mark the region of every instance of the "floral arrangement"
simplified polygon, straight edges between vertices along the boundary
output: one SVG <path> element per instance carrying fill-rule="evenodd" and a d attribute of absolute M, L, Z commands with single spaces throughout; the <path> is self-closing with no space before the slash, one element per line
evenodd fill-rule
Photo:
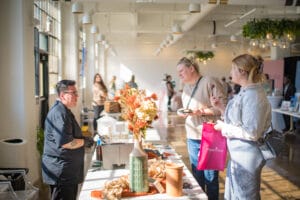
<path fill-rule="evenodd" d="M 128 121 L 128 128 L 133 134 L 135 139 L 144 138 L 146 130 L 154 120 L 158 118 L 157 112 L 158 110 L 155 102 L 157 99 L 157 95 L 153 93 L 151 96 L 147 96 L 144 90 L 138 90 L 127 85 L 122 89 L 120 91 L 120 95 L 113 98 L 120 103 L 122 111 L 122 118 Z"/>

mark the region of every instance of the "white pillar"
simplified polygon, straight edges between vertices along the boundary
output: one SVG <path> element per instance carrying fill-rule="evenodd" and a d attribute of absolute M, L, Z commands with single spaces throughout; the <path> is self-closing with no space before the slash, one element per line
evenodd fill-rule
<path fill-rule="evenodd" d="M 25 150 L 16 155 L 12 152 L 4 152 L 1 150 L 0 154 L 9 154 L 11 158 L 18 157 L 20 161 L 24 159 L 24 163 L 14 167 L 26 167 L 30 169 L 29 174 L 30 181 L 36 181 L 39 175 L 38 164 L 38 153 L 36 149 L 36 126 L 38 122 L 37 117 L 37 106 L 35 96 L 35 86 L 34 79 L 35 75 L 34 54 L 34 37 L 33 14 L 33 0 L 2 0 L 0 8 L 0 26 L 2 27 L 0 37 L 1 46 L 0 49 L 0 89 L 1 93 L 0 104 L 0 118 L 1 122 L 0 131 L 0 140 L 8 138 L 20 138 L 27 141 Z M 0 165 L 5 161 L 1 160 Z"/>
<path fill-rule="evenodd" d="M 62 72 L 62 78 L 65 79 L 69 79 L 76 80 L 77 84 L 79 83 L 79 66 L 78 62 L 79 58 L 79 32 L 78 17 L 77 15 L 72 13 L 71 10 L 71 4 L 63 4 L 62 7 L 62 62 L 63 60 L 62 67 L 63 71 Z"/>
<path fill-rule="evenodd" d="M 61 13 L 62 17 L 61 21 L 62 25 L 62 60 L 61 71 L 62 79 L 70 79 L 76 81 L 76 86 L 78 91 L 82 91 L 79 89 L 82 87 L 80 78 L 80 74 L 79 55 L 79 28 L 78 15 L 72 13 L 71 8 L 71 4 L 62 4 L 62 11 Z M 84 95 L 79 92 L 79 97 L 77 107 L 72 109 L 73 112 L 79 123 L 80 121 L 80 113 L 82 106 L 81 102 Z"/>
<path fill-rule="evenodd" d="M 86 41 L 87 57 L 87 61 L 85 71 L 86 82 L 85 95 L 85 104 L 87 107 L 91 107 L 92 97 L 92 93 L 93 79 L 96 72 L 95 71 L 95 50 L 94 37 L 90 32 L 90 25 L 84 25 L 85 27 L 84 32 L 85 30 L 86 36 Z"/>

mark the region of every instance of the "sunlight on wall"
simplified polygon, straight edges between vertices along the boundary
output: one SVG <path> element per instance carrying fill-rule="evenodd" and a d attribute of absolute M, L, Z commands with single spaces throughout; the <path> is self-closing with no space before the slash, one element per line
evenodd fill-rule
<path fill-rule="evenodd" d="M 121 63 L 120 66 L 120 78 L 126 82 L 128 82 L 130 79 L 132 74 L 133 74 L 132 72 L 128 67 Z"/>

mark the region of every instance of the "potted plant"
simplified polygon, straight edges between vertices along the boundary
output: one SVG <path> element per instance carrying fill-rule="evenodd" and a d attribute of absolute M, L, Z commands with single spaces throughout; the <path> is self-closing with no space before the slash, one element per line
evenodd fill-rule
<path fill-rule="evenodd" d="M 36 129 L 37 133 L 37 149 L 40 155 L 41 157 L 43 153 L 44 143 L 44 132 L 43 128 L 38 126 Z"/>

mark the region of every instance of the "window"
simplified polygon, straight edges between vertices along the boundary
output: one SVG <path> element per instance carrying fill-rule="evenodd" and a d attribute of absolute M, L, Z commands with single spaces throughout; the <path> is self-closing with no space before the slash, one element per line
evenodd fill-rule
<path fill-rule="evenodd" d="M 61 64 L 61 58 L 60 54 L 61 46 L 61 23 L 60 2 L 55 2 L 51 0 L 34 0 L 34 18 L 39 21 L 35 31 L 35 40 L 38 45 L 38 47 L 35 46 L 35 82 L 36 86 L 35 93 L 38 96 L 47 96 L 49 95 L 44 93 L 47 92 L 51 94 L 55 94 L 55 84 L 57 83 L 59 75 L 59 71 Z M 44 87 L 48 87 L 47 89 Z"/>

